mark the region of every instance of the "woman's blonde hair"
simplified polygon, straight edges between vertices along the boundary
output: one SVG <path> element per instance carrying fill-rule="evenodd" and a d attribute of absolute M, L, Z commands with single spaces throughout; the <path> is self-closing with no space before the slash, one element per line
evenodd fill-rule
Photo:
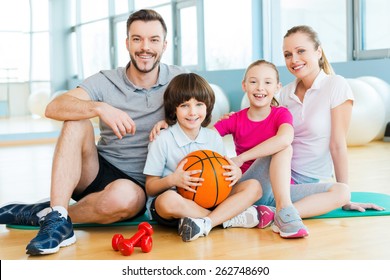
<path fill-rule="evenodd" d="M 321 46 L 321 44 L 320 40 L 319 40 L 317 32 L 315 32 L 310 26 L 302 25 L 298 25 L 300 26 L 295 26 L 288 30 L 284 37 L 285 38 L 293 34 L 298 33 L 303 33 L 307 35 L 313 43 L 316 50 Z M 319 65 L 321 69 L 323 69 L 324 72 L 328 74 L 334 74 L 334 71 L 332 67 L 326 57 L 323 48 L 321 47 L 322 49 L 322 55 L 320 59 L 319 60 Z"/>

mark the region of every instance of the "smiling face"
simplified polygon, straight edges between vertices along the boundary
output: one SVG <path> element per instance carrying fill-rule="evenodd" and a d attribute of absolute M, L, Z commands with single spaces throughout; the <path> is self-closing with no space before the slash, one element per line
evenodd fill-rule
<path fill-rule="evenodd" d="M 176 113 L 177 121 L 184 132 L 192 139 L 196 138 L 203 121 L 205 120 L 207 112 L 207 108 L 205 103 L 198 101 L 194 98 L 191 99 L 179 105 L 176 109 Z"/>
<path fill-rule="evenodd" d="M 128 38 L 126 40 L 126 46 L 131 58 L 131 65 L 140 72 L 144 73 L 148 73 L 154 70 L 159 65 L 162 55 L 166 48 L 166 42 L 164 38 L 164 30 L 160 22 L 156 20 L 152 21 L 146 21 L 137 20 L 132 22 L 129 28 Z"/>
<path fill-rule="evenodd" d="M 290 35 L 284 38 L 283 46 L 283 50 L 285 61 L 286 66 L 291 73 L 296 77 L 302 80 L 306 78 L 310 79 L 314 79 L 317 75 L 320 70 L 319 61 L 322 55 L 322 50 L 320 46 L 316 49 L 314 43 L 307 34 L 301 32 L 297 32 Z"/>
<path fill-rule="evenodd" d="M 248 69 L 246 73 L 245 78 L 242 83 L 243 91 L 247 94 L 251 107 L 269 107 L 273 99 L 275 93 L 279 90 L 281 85 L 278 80 L 278 75 L 275 69 L 269 65 L 262 63 L 264 64 L 255 65 Z"/>

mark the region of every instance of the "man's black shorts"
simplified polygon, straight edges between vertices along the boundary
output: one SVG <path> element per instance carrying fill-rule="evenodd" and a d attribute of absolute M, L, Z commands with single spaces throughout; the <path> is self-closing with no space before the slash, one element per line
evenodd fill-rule
<path fill-rule="evenodd" d="M 114 166 L 106 160 L 98 153 L 99 166 L 99 170 L 97 175 L 93 182 L 80 194 L 72 194 L 72 199 L 78 201 L 89 194 L 98 192 L 104 190 L 107 185 L 114 181 L 118 179 L 127 179 L 133 182 L 139 186 L 145 191 L 144 186 L 139 182 L 133 178 L 129 176 Z M 146 208 L 140 212 L 140 216 L 145 212 Z"/>

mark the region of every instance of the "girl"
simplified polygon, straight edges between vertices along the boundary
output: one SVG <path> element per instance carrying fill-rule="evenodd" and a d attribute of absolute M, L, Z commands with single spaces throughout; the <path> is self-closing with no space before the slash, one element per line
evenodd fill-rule
<path fill-rule="evenodd" d="M 286 108 L 278 106 L 274 96 L 281 86 L 277 69 L 273 64 L 264 60 L 258 60 L 251 64 L 246 70 L 242 84 L 243 91 L 247 94 L 250 103 L 249 107 L 231 115 L 228 119 L 219 120 L 213 127 L 223 136 L 229 134 L 233 135 L 237 156 L 231 159 L 241 168 L 245 178 L 255 178 L 259 180 L 263 188 L 263 197 L 255 204 L 276 205 L 276 211 L 272 228 L 284 238 L 294 238 L 307 236 L 308 232 L 290 198 L 291 159 L 292 151 L 291 144 L 293 140 L 294 132 L 292 125 L 292 116 Z M 263 172 L 260 178 L 258 170 L 262 165 L 254 164 L 256 159 L 266 159 L 270 172 Z M 262 207 L 258 207 L 259 213 L 263 211 Z M 255 162 L 263 162 L 259 160 Z"/>
<path fill-rule="evenodd" d="M 201 149 L 209 149 L 225 155 L 225 151 L 222 139 L 216 132 L 205 127 L 211 122 L 211 114 L 215 100 L 214 94 L 208 83 L 196 73 L 180 74 L 170 82 L 164 94 L 164 102 L 166 121 L 169 127 L 161 132 L 159 137 L 154 141 L 150 143 L 149 150 L 144 170 L 146 177 L 146 191 L 149 197 L 147 205 L 151 217 L 162 225 L 177 227 L 183 241 L 192 241 L 201 236 L 207 236 L 211 229 L 216 226 L 222 224 L 224 228 L 229 227 L 255 227 L 259 222 L 257 209 L 251 205 L 261 197 L 261 186 L 257 180 L 248 180 L 235 184 L 242 176 L 241 170 L 231 160 L 227 158 L 230 165 L 224 167 L 227 171 L 223 174 L 231 183 L 232 190 L 230 196 L 214 209 L 205 209 L 191 200 L 183 198 L 174 188 L 183 188 L 192 192 L 191 186 L 201 186 L 203 180 L 190 176 L 202 171 L 184 171 L 183 167 L 186 162 L 181 160 L 189 153 Z"/>

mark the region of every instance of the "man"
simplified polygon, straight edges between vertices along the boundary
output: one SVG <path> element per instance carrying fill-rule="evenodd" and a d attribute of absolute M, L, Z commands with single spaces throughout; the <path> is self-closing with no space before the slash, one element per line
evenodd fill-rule
<path fill-rule="evenodd" d="M 51 197 L 50 202 L 29 205 L 11 204 L 0 209 L 0 223 L 27 224 L 40 225 L 40 230 L 37 235 L 27 246 L 27 254 L 36 255 L 55 253 L 61 247 L 70 245 L 76 242 L 72 221 L 78 223 L 110 223 L 136 217 L 144 213 L 146 197 L 144 188 L 145 180 L 143 169 L 146 158 L 149 134 L 155 123 L 164 118 L 163 103 L 163 93 L 170 80 L 175 76 L 186 71 L 181 68 L 160 63 L 161 57 L 166 48 L 166 40 L 167 28 L 161 16 L 153 10 L 141 10 L 131 14 L 127 22 L 127 31 L 126 46 L 130 56 L 130 63 L 124 68 L 99 72 L 83 81 L 78 88 L 69 91 L 54 99 L 46 108 L 46 116 L 56 120 L 65 121 L 56 146 L 52 168 Z M 94 130 L 89 118 L 100 117 L 100 141 L 95 145 Z M 71 198 L 78 202 L 69 207 Z"/>

